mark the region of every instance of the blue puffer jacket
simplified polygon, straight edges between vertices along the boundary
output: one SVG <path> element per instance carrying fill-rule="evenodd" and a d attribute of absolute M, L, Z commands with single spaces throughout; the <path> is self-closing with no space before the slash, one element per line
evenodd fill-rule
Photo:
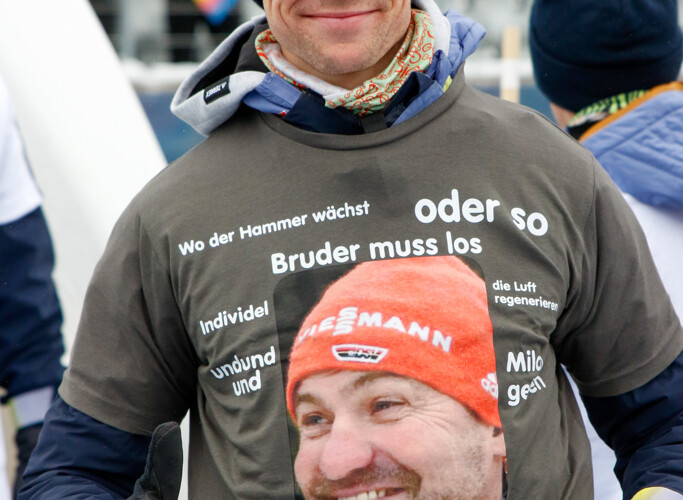
<path fill-rule="evenodd" d="M 622 191 L 651 206 L 683 211 L 683 82 L 678 82 L 656 88 L 634 103 L 634 107 L 600 122 L 599 126 L 588 130 L 580 140 L 596 157 Z"/>
<path fill-rule="evenodd" d="M 580 140 L 596 157 L 625 195 L 644 231 L 657 268 L 679 317 L 683 318 L 683 270 L 680 253 L 683 248 L 683 82 L 675 82 L 654 88 L 622 111 L 603 120 L 586 131 Z"/>

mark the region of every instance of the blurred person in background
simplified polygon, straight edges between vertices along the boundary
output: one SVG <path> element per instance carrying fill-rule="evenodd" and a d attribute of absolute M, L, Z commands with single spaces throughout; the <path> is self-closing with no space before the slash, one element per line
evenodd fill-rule
<path fill-rule="evenodd" d="M 220 43 L 225 35 L 233 31 L 239 24 L 239 15 L 237 11 L 238 0 L 177 0 L 169 1 L 168 10 L 169 33 L 171 37 L 171 57 L 173 62 L 180 62 L 193 61 L 203 58 L 204 54 L 198 54 L 196 49 L 188 41 L 196 37 L 198 32 L 204 32 L 211 40 L 211 46 L 215 47 Z M 189 7 L 193 3 L 197 9 Z"/>
<path fill-rule="evenodd" d="M 551 102 L 551 109 L 558 125 L 589 149 L 619 187 L 643 228 L 657 268 L 679 317 L 683 317 L 683 267 L 680 262 L 683 251 L 683 82 L 676 81 L 681 69 L 683 45 L 676 0 L 606 0 L 598 2 L 583 0 L 568 2 L 557 0 L 537 0 L 532 6 L 529 39 L 535 79 L 539 88 Z M 601 443 L 593 436 L 595 465 L 603 474 L 596 477 L 596 495 L 607 499 L 610 482 L 606 472 L 615 466 L 614 456 L 601 451 Z M 620 460 L 616 470 L 618 477 L 623 476 L 625 465 Z M 617 488 L 609 498 L 621 497 Z M 604 436 L 605 429 L 598 426 L 598 432 Z"/>
<path fill-rule="evenodd" d="M 18 452 L 18 463 L 15 480 L 15 496 L 22 483 L 21 478 L 29 457 L 37 442 L 45 414 L 52 400 L 63 373 L 60 359 L 64 352 L 61 333 L 62 315 L 52 276 L 54 261 L 52 245 L 46 222 L 40 207 L 41 197 L 28 165 L 21 137 L 15 119 L 8 89 L 0 78 L 0 385 L 6 392 L 2 399 L 3 404 L 9 405 L 16 429 L 15 441 Z"/>
<path fill-rule="evenodd" d="M 678 5 L 676 0 L 606 0 L 599 2 L 584 1 L 537 0 L 531 9 L 530 44 L 535 78 L 539 88 L 551 102 L 551 109 L 558 125 L 590 150 L 620 188 L 643 228 L 656 264 L 679 317 L 683 317 L 683 269 L 680 258 L 683 247 L 683 82 L 677 81 L 683 57 L 681 28 L 678 24 Z"/>

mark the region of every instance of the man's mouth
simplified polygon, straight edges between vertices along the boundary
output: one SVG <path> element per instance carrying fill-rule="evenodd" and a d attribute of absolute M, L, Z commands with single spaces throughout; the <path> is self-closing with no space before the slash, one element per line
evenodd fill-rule
<path fill-rule="evenodd" d="M 306 13 L 302 14 L 302 17 L 315 21 L 323 22 L 331 27 L 354 26 L 371 18 L 379 10 L 355 10 L 351 11 L 344 11 L 340 12 L 332 11 L 327 11 Z"/>
<path fill-rule="evenodd" d="M 371 490 L 367 491 L 351 496 L 337 497 L 337 500 L 370 500 L 394 496 L 396 494 L 406 491 L 402 488 L 381 488 L 379 489 Z"/>
<path fill-rule="evenodd" d="M 304 497 L 319 500 L 370 500 L 382 498 L 391 499 L 409 499 L 416 498 L 420 489 L 421 479 L 417 473 L 399 464 L 391 464 L 383 467 L 372 464 L 367 467 L 353 471 L 344 478 L 333 480 L 320 476 L 314 478 L 309 485 L 309 493 Z"/>
<path fill-rule="evenodd" d="M 364 11 L 358 11 L 336 12 L 324 12 L 306 15 L 304 17 L 314 17 L 332 19 L 337 19 L 341 20 L 366 15 L 375 11 L 373 10 L 366 10 Z"/>

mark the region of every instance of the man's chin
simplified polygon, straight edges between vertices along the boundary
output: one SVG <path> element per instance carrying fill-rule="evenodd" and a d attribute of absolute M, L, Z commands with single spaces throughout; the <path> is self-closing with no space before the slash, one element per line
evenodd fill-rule
<path fill-rule="evenodd" d="M 338 53 L 328 57 L 320 56 L 314 61 L 314 67 L 320 74 L 340 76 L 343 75 L 351 75 L 363 72 L 373 68 L 377 61 L 370 60 L 366 57 L 358 56 L 343 56 Z"/>

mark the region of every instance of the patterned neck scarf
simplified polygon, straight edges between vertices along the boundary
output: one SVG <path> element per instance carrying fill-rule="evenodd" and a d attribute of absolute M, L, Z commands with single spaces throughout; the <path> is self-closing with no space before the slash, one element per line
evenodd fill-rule
<path fill-rule="evenodd" d="M 269 70 L 301 89 L 309 88 L 323 96 L 326 106 L 330 108 L 344 107 L 361 116 L 382 110 L 405 82 L 411 72 L 416 71 L 424 72 L 432 61 L 434 50 L 434 42 L 432 22 L 427 12 L 412 8 L 409 29 L 396 55 L 384 71 L 351 90 L 341 88 L 328 83 L 295 67 L 282 56 L 280 46 L 269 28 L 256 38 L 255 44 L 258 55 Z"/>

